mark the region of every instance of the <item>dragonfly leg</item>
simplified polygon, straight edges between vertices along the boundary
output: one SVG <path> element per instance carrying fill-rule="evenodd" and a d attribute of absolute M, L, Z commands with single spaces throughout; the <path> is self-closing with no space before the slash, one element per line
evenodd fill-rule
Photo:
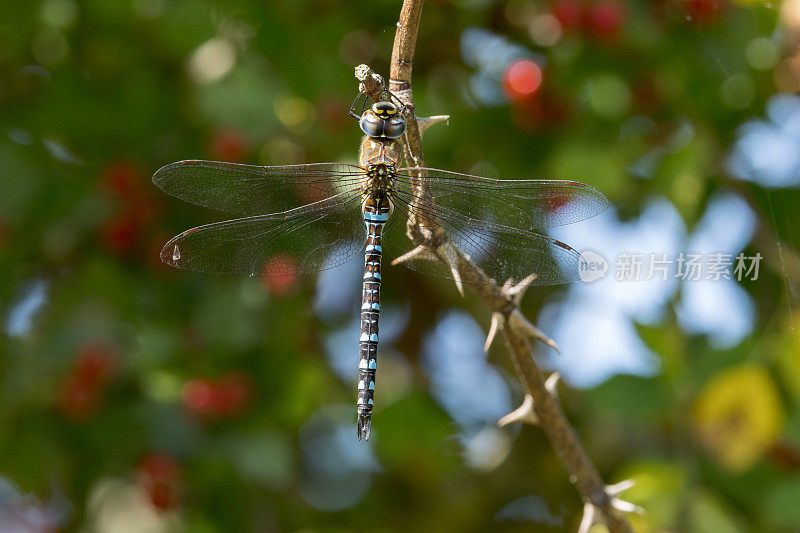
<path fill-rule="evenodd" d="M 364 94 L 363 92 L 359 92 L 355 98 L 351 107 L 349 111 L 349 115 L 357 119 L 361 119 L 361 115 L 355 113 L 355 109 L 357 105 L 359 98 Z M 363 108 L 362 110 L 362 115 L 363 113 Z"/>

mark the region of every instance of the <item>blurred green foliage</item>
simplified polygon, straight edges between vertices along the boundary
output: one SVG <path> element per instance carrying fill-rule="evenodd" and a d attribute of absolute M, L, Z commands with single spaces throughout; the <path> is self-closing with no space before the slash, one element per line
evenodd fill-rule
<path fill-rule="evenodd" d="M 345 113 L 357 88 L 351 70 L 362 61 L 386 73 L 400 2 L 396 0 L 120 0 L 41 0 L 3 3 L 0 34 L 0 304 L 4 319 L 0 350 L 0 473 L 4 480 L 0 519 L 11 522 L 20 505 L 71 531 L 395 531 L 575 531 L 582 506 L 543 433 L 535 427 L 507 428 L 501 433 L 510 443 L 500 460 L 486 467 L 471 464 L 455 423 L 430 395 L 429 381 L 418 365 L 421 343 L 443 311 L 462 306 L 483 323 L 487 313 L 472 296 L 462 301 L 450 285 L 393 269 L 382 291 L 387 304 L 410 308 L 411 320 L 392 349 L 404 354 L 382 370 L 373 441 L 356 446 L 354 432 L 336 429 L 354 419 L 354 383 L 337 377 L 325 357 L 325 339 L 357 314 L 320 319 L 313 310 L 315 280 L 226 279 L 168 270 L 157 255 L 171 234 L 220 217 L 164 196 L 148 180 L 160 165 L 189 157 L 266 164 L 355 160 L 360 133 Z M 797 188 L 774 193 L 728 176 L 723 163 L 741 123 L 762 113 L 775 87 L 781 48 L 778 3 L 675 0 L 577 3 L 582 14 L 570 27 L 569 3 L 528 0 L 427 1 L 413 71 L 418 113 L 451 115 L 450 126 L 435 126 L 425 136 L 427 165 L 490 176 L 555 176 L 586 181 L 604 192 L 624 219 L 637 216 L 654 195 L 669 199 L 690 229 L 701 218 L 713 192 L 726 189 L 742 195 L 758 216 L 756 233 L 747 250 L 775 257 L 776 238 L 789 259 L 798 257 L 791 230 L 800 227 Z M 725 351 L 681 329 L 672 310 L 656 325 L 638 325 L 638 334 L 661 361 L 656 377 L 617 376 L 592 389 L 562 392 L 564 407 L 606 480 L 638 482 L 624 496 L 648 511 L 632 518 L 638 531 L 795 531 L 800 523 L 800 334 L 796 271 L 785 272 L 776 260 L 756 283 L 744 284 L 757 310 L 753 335 Z M 469 82 L 478 69 L 463 56 L 462 38 L 467 27 L 483 28 L 527 49 L 543 68 L 541 86 L 533 96 L 484 106 Z M 521 393 L 502 348 L 491 354 L 519 402 Z M 534 318 L 546 297 L 559 297 L 555 288 L 530 292 L 524 311 Z M 632 164 L 655 149 L 647 180 L 633 175 Z M 21 302 L 34 303 L 31 322 L 11 327 Z M 40 502 L 12 498 L 14 491 L 36 494 Z"/>

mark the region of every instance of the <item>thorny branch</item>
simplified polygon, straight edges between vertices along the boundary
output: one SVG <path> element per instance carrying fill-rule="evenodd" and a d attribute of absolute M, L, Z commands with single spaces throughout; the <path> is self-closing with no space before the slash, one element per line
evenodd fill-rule
<path fill-rule="evenodd" d="M 465 284 L 474 291 L 492 312 L 492 325 L 487 343 L 487 349 L 498 329 L 502 331 L 515 368 L 527 392 L 525 402 L 521 407 L 501 420 L 502 425 L 514 422 L 538 423 L 546 433 L 557 455 L 569 473 L 569 479 L 576 487 L 584 502 L 584 515 L 579 531 L 586 532 L 595 522 L 604 522 L 612 533 L 633 532 L 623 513 L 641 510 L 616 496 L 631 486 L 629 482 L 607 486 L 581 444 L 575 431 L 567 419 L 555 394 L 557 374 L 545 381 L 532 356 L 530 341 L 536 338 L 556 349 L 556 345 L 521 314 L 518 304 L 529 284 L 535 279 L 535 274 L 515 284 L 510 279 L 501 287 L 449 241 L 444 230 L 433 220 L 421 220 L 422 214 L 412 209 L 407 228 L 408 235 L 417 247 L 394 262 L 423 257 L 443 261 L 450 269 L 461 294 Z M 397 25 L 391 61 L 389 88 L 407 108 L 407 133 L 404 137 L 404 156 L 409 167 L 424 167 L 424 157 L 421 145 L 421 134 L 431 125 L 446 120 L 447 116 L 417 117 L 414 108 L 411 79 L 417 36 L 424 0 L 404 0 Z M 360 88 L 374 100 L 378 100 L 385 88 L 382 78 L 364 64 L 356 68 L 356 76 L 361 83 Z M 417 183 L 414 189 L 415 202 L 430 202 L 430 195 L 423 183 Z"/>

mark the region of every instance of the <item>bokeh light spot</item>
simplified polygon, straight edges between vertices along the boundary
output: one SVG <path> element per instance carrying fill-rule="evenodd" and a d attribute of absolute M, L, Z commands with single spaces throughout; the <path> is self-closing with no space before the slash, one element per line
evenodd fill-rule
<path fill-rule="evenodd" d="M 188 66 L 189 75 L 196 83 L 210 83 L 218 80 L 222 78 L 231 71 L 235 64 L 236 60 L 236 51 L 234 45 L 229 40 L 222 38 L 214 38 L 207 41 L 197 48 L 192 54 L 189 59 Z"/>
<path fill-rule="evenodd" d="M 44 23 L 55 28 L 62 29 L 71 26 L 75 21 L 77 17 L 77 6 L 73 0 L 46 0 L 41 6 L 41 18 Z"/>
<path fill-rule="evenodd" d="M 542 73 L 541 69 L 537 63 L 529 59 L 520 59 L 513 62 L 506 68 L 503 78 L 503 84 L 505 91 L 509 98 L 516 100 L 528 97 L 534 94 L 539 88 L 542 82 Z"/>
<path fill-rule="evenodd" d="M 295 133 L 301 133 L 308 130 L 312 123 L 314 118 L 314 111 L 312 105 L 306 100 L 298 96 L 283 96 L 276 99 L 274 107 L 275 113 L 279 120 L 286 128 Z"/>
<path fill-rule="evenodd" d="M 624 80 L 617 76 L 613 75 L 602 75 L 596 77 L 589 82 L 587 86 L 587 95 L 589 105 L 593 112 L 601 117 L 609 119 L 614 119 L 622 117 L 629 108 L 631 101 L 631 92 Z"/>
<path fill-rule="evenodd" d="M 551 14 L 544 14 L 533 17 L 528 25 L 528 33 L 532 40 L 538 45 L 547 47 L 555 45 L 561 38 L 563 33 L 561 24 L 557 18 Z"/>
<path fill-rule="evenodd" d="M 758 70 L 769 70 L 775 67 L 780 57 L 780 52 L 777 44 L 771 38 L 761 37 L 752 40 L 748 44 L 745 51 L 746 59 L 749 65 Z"/>

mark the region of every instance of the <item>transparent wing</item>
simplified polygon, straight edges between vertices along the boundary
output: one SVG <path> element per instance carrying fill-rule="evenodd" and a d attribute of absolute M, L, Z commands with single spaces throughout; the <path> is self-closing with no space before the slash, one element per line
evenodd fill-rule
<path fill-rule="evenodd" d="M 608 202 L 604 195 L 593 187 L 575 181 L 553 180 L 499 180 L 429 168 L 403 169 L 398 171 L 398 187 L 409 191 L 414 175 L 428 187 L 436 204 L 469 217 L 489 220 L 500 225 L 527 230 L 571 224 L 595 216 L 607 208 Z"/>
<path fill-rule="evenodd" d="M 296 206 L 320 200 L 357 186 L 362 170 L 356 166 L 338 163 L 321 163 L 279 166 L 257 166 L 213 161 L 189 160 L 169 164 L 158 170 L 153 177 L 153 183 L 166 192 L 185 201 L 242 216 L 256 215 L 286 211 Z"/>
<path fill-rule="evenodd" d="M 533 273 L 537 276 L 532 285 L 555 285 L 579 280 L 579 253 L 564 243 L 537 233 L 465 215 L 443 206 L 414 207 L 417 212 L 438 221 L 452 242 L 465 253 L 489 275 L 501 283 L 510 278 L 519 280 Z M 406 266 L 421 273 L 451 280 L 453 275 L 444 264 L 438 261 L 418 259 L 404 262 Z M 413 197 L 407 192 L 400 190 L 393 197 L 396 209 L 407 214 Z M 397 242 L 399 233 L 396 226 L 388 239 Z"/>
<path fill-rule="evenodd" d="M 366 234 L 360 211 L 361 190 L 354 189 L 326 199 L 284 212 L 250 217 L 209 224 L 188 230 L 171 239 L 160 252 L 162 260 L 173 267 L 217 274 L 239 274 L 277 276 L 311 273 L 337 266 L 362 253 Z"/>

